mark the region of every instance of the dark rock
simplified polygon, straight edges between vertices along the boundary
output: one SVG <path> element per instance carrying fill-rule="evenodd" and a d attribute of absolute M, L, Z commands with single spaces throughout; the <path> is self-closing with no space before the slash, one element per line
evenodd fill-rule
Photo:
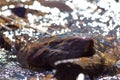
<path fill-rule="evenodd" d="M 12 11 L 12 12 L 19 17 L 25 18 L 26 9 L 23 7 L 16 7 L 10 10 Z"/>

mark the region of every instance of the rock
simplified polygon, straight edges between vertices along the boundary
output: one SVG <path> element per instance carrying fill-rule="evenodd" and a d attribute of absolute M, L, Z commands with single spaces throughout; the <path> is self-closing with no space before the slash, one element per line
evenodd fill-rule
<path fill-rule="evenodd" d="M 26 9 L 23 7 L 16 7 L 12 9 L 11 8 L 12 13 L 13 13 L 19 17 L 24 18 L 25 18 Z"/>

